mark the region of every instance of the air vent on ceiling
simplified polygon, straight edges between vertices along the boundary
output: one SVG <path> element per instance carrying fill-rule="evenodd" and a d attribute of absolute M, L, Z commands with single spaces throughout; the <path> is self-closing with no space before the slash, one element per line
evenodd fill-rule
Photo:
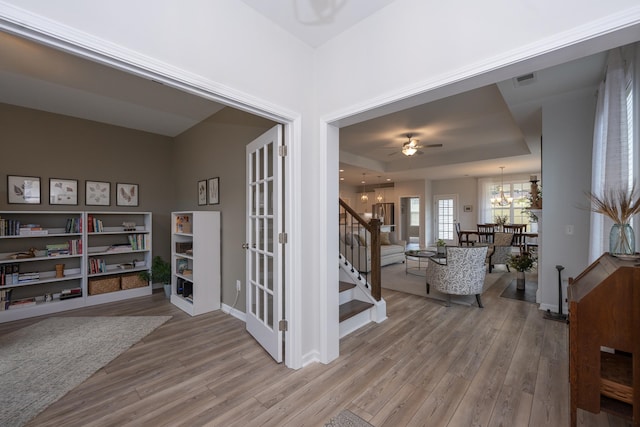
<path fill-rule="evenodd" d="M 536 81 L 536 77 L 535 73 L 527 73 L 529 74 L 522 75 L 514 78 L 513 80 L 516 87 L 521 86 L 528 85 L 533 83 Z"/>

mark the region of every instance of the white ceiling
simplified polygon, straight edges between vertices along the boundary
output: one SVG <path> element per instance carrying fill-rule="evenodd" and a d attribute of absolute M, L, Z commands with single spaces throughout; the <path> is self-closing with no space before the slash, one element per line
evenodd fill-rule
<path fill-rule="evenodd" d="M 540 171 L 541 100 L 551 95 L 596 85 L 601 78 L 604 65 L 604 53 L 546 70 L 535 70 L 535 80 L 530 84 L 518 87 L 510 80 L 378 118 L 344 127 L 340 131 L 340 159 L 346 184 L 360 185 L 363 172 L 395 181 L 426 178 L 443 179 L 470 176 L 499 175 L 499 166 L 505 166 L 505 174 Z M 212 115 L 224 106 L 160 84 L 0 32 L 0 102 L 82 118 L 173 137 Z M 376 11 L 390 4 L 394 0 L 300 0 L 269 2 L 261 0 L 241 0 L 311 46 L 316 46 L 339 34 Z M 425 153 L 408 158 L 398 152 L 410 133 L 424 144 L 442 143 L 444 147 L 420 149 Z"/>
<path fill-rule="evenodd" d="M 275 1 L 255 0 L 241 0 L 245 3 L 278 25 L 285 30 L 312 47 L 316 47 L 335 37 L 360 21 L 396 0 L 279 0 Z"/>

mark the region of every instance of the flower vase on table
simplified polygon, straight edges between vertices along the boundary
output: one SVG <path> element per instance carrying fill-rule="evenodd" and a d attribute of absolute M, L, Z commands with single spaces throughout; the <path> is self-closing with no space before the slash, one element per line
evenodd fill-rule
<path fill-rule="evenodd" d="M 628 224 L 614 224 L 611 229 L 609 239 L 609 252 L 613 255 L 633 255 L 635 252 L 635 237 L 633 228 Z"/>

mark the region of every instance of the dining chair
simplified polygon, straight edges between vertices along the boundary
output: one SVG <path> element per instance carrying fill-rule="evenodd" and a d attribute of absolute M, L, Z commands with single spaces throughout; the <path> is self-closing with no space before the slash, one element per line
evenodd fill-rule
<path fill-rule="evenodd" d="M 493 243 L 493 236 L 496 228 L 496 224 L 486 223 L 488 224 L 477 224 L 478 238 L 478 243 L 484 243 L 489 244 Z"/>

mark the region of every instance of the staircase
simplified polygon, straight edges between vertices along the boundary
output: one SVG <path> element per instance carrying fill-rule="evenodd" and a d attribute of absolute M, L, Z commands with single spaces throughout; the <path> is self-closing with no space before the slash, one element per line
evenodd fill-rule
<path fill-rule="evenodd" d="M 381 298 L 378 302 L 371 294 L 371 286 L 364 278 L 346 259 L 342 254 L 339 257 L 340 277 L 339 288 L 339 302 L 340 306 L 339 313 L 339 334 L 340 338 L 345 336 L 372 322 L 380 323 L 386 319 L 386 302 Z"/>

